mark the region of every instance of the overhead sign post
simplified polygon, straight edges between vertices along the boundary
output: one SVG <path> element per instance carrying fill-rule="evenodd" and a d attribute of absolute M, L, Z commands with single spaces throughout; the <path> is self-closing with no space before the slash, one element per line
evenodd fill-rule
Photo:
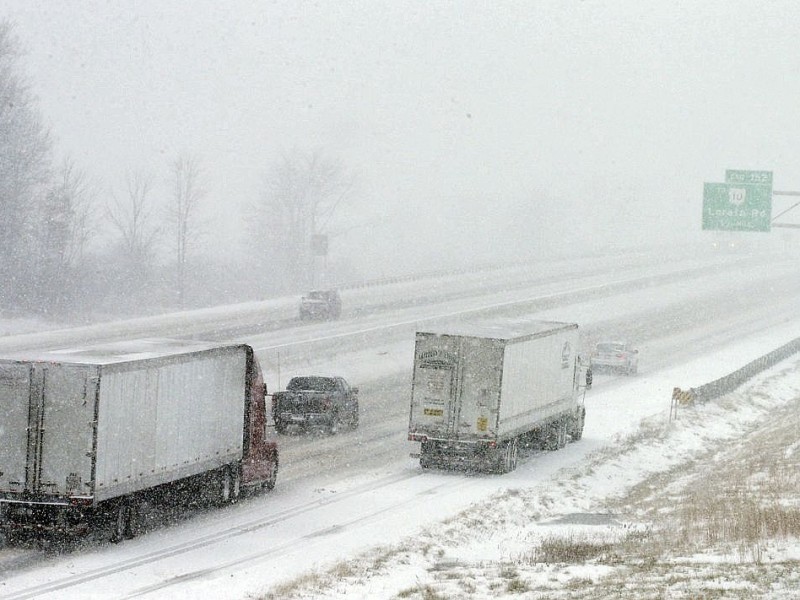
<path fill-rule="evenodd" d="M 772 173 L 768 171 L 753 171 L 727 170 L 725 183 L 704 183 L 702 228 L 706 230 L 737 231 L 757 231 L 766 232 L 770 231 L 772 203 Z"/>
<path fill-rule="evenodd" d="M 327 266 L 328 245 L 328 236 L 324 234 L 313 234 L 311 238 L 312 270 L 312 287 L 316 287 L 318 278 L 317 275 L 317 270 L 321 268 L 316 259 L 319 257 L 324 257 L 325 262 L 325 266 Z"/>

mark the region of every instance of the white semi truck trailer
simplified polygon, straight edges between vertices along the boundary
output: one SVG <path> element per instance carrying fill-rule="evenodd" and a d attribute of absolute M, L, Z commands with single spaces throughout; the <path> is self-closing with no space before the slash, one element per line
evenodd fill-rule
<path fill-rule="evenodd" d="M 419 456 L 421 467 L 459 467 L 498 472 L 508 472 L 516 469 L 520 447 L 533 445 L 546 449 L 559 449 L 569 441 L 581 439 L 585 420 L 584 396 L 586 387 L 591 385 L 591 372 L 581 364 L 578 352 L 578 325 L 570 323 L 507 319 L 461 322 L 438 329 L 417 332 L 416 337 L 408 440 L 421 443 Z"/>
<path fill-rule="evenodd" d="M 267 437 L 266 391 L 261 370 L 250 345 L 160 339 L 148 339 L 44 351 L 33 351 L 0 357 L 0 529 L 8 536 L 29 532 L 84 533 L 98 524 L 110 523 L 114 541 L 134 535 L 138 506 L 155 494 L 168 497 L 177 486 L 210 495 L 220 503 L 234 500 L 245 487 L 270 489 L 275 485 L 278 463 L 277 445 Z"/>

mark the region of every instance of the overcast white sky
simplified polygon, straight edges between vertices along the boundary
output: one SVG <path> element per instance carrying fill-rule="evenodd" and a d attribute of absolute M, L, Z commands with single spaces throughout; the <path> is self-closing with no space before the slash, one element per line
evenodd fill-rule
<path fill-rule="evenodd" d="M 166 178 L 168 162 L 183 149 L 200 156 L 207 173 L 209 197 L 221 213 L 257 197 L 265 168 L 285 148 L 322 149 L 358 173 L 364 226 L 332 239 L 331 255 L 411 256 L 411 238 L 434 251 L 467 256 L 532 238 L 532 244 L 595 247 L 616 239 L 646 239 L 699 230 L 703 181 L 723 181 L 725 168 L 773 170 L 776 189 L 800 189 L 796 160 L 800 128 L 797 105 L 800 94 L 800 7 L 795 1 L 516 1 L 215 1 L 4 0 L 0 15 L 9 17 L 28 52 L 25 65 L 61 152 L 68 153 L 109 188 L 121 188 L 126 169 L 145 168 Z M 459 235 L 438 242 L 432 232 L 443 229 Z"/>

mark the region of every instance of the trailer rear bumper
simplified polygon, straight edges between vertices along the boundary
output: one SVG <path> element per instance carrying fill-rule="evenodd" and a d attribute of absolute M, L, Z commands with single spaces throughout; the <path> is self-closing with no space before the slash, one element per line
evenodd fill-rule
<path fill-rule="evenodd" d="M 89 530 L 88 516 L 92 506 L 76 506 L 66 502 L 54 503 L 29 501 L 2 501 L 0 505 L 0 529 L 7 535 L 16 536 L 28 534 L 57 533 L 76 536 L 86 534 Z"/>
<path fill-rule="evenodd" d="M 498 449 L 500 444 L 496 440 L 490 439 L 465 442 L 461 441 L 427 439 L 421 443 L 419 458 L 422 467 L 436 467 L 460 470 L 490 470 L 496 467 L 498 460 Z"/>

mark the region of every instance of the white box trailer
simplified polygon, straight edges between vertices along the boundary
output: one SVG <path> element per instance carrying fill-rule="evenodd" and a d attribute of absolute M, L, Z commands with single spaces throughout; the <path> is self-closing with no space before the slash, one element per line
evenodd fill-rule
<path fill-rule="evenodd" d="M 423 468 L 434 466 L 463 466 L 503 472 L 515 469 L 520 445 L 534 445 L 555 450 L 581 437 L 585 418 L 583 398 L 584 381 L 592 381 L 578 359 L 578 325 L 570 323 L 509 319 L 496 319 L 472 322 L 464 321 L 434 330 L 417 332 L 416 339 L 408 440 L 421 442 L 420 463 Z"/>
<path fill-rule="evenodd" d="M 119 535 L 130 535 L 131 517 L 137 496 L 165 485 L 202 476 L 204 485 L 219 487 L 220 501 L 234 500 L 242 485 L 273 487 L 277 469 L 277 447 L 266 439 L 265 389 L 260 369 L 250 346 L 161 339 L 150 339 L 12 355 L 0 358 L 0 504 L 4 529 L 54 529 L 68 531 L 88 528 L 91 514 L 111 511 L 114 519 L 121 520 Z"/>

